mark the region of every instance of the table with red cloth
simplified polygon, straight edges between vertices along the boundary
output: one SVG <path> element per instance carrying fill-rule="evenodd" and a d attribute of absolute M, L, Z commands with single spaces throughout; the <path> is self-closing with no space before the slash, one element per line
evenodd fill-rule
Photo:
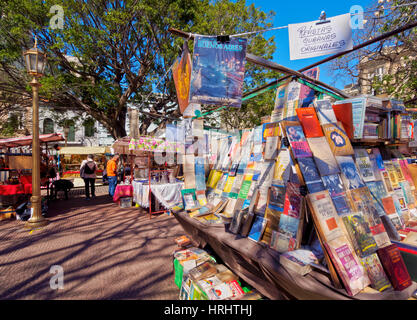
<path fill-rule="evenodd" d="M 133 197 L 133 186 L 131 185 L 117 185 L 115 191 L 113 198 L 113 201 L 116 202 L 121 198 L 124 197 Z"/>
<path fill-rule="evenodd" d="M 14 185 L 0 185 L 0 195 L 5 196 L 19 194 L 24 194 L 25 192 L 25 188 L 23 184 L 16 184 Z"/>

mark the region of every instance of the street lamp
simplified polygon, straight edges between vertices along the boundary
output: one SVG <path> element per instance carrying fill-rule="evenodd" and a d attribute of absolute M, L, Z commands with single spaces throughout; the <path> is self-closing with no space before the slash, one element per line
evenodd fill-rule
<path fill-rule="evenodd" d="M 37 40 L 35 36 L 35 42 L 34 47 L 24 52 L 24 56 L 28 73 L 34 77 L 30 83 L 33 93 L 32 127 L 32 195 L 31 199 L 32 211 L 31 217 L 26 222 L 25 227 L 32 229 L 45 226 L 48 222 L 41 214 L 41 201 L 40 178 L 40 153 L 39 130 L 39 87 L 42 85 L 37 81 L 43 74 L 46 63 L 46 55 L 37 48 Z"/>

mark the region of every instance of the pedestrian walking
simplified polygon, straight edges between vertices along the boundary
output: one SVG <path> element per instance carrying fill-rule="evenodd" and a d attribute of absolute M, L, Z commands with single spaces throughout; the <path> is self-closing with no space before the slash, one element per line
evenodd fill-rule
<path fill-rule="evenodd" d="M 106 170 L 107 172 L 107 176 L 109 183 L 109 194 L 112 198 L 113 196 L 116 188 L 117 182 L 117 172 L 118 166 L 119 156 L 117 153 L 112 159 L 107 162 Z"/>
<path fill-rule="evenodd" d="M 83 160 L 83 161 L 80 168 L 80 174 L 81 178 L 83 178 L 85 185 L 85 191 L 86 199 L 90 201 L 90 187 L 91 189 L 91 197 L 95 198 L 95 184 L 97 165 L 94 159 L 92 154 L 88 155 L 86 160 Z"/>

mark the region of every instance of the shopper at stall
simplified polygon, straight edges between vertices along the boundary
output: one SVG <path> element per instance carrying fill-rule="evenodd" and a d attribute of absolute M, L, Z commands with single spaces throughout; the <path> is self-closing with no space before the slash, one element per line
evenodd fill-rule
<path fill-rule="evenodd" d="M 80 170 L 80 174 L 81 178 L 83 178 L 85 185 L 85 191 L 86 199 L 90 201 L 90 187 L 91 189 L 91 197 L 95 198 L 95 184 L 97 165 L 94 159 L 92 154 L 88 155 L 86 160 L 84 160 L 81 164 Z"/>
<path fill-rule="evenodd" d="M 116 188 L 117 182 L 117 177 L 119 156 L 117 153 L 112 159 L 107 162 L 106 170 L 109 183 L 109 194 L 112 198 L 113 196 Z"/>

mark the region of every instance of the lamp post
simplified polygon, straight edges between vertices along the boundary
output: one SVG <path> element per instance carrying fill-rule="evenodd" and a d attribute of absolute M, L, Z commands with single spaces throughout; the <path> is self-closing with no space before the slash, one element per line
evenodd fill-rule
<path fill-rule="evenodd" d="M 32 229 L 45 226 L 48 222 L 41 214 L 41 201 L 40 178 L 40 153 L 39 130 L 39 99 L 38 92 L 41 85 L 38 80 L 43 74 L 46 63 L 46 55 L 37 48 L 37 40 L 35 36 L 35 43 L 34 47 L 24 52 L 24 56 L 28 73 L 34 77 L 30 83 L 33 93 L 32 127 L 32 195 L 31 199 L 32 211 L 31 217 L 26 222 L 25 227 Z"/>

